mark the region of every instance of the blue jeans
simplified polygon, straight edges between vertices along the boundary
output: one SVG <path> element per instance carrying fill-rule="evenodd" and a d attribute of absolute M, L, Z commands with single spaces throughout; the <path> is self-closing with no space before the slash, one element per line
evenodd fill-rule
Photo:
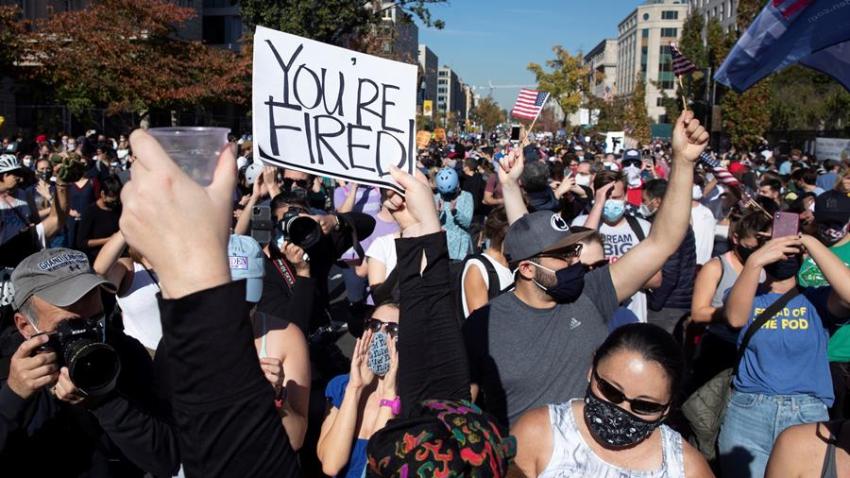
<path fill-rule="evenodd" d="M 809 395 L 768 395 L 739 392 L 733 390 L 718 438 L 719 461 L 723 477 L 748 478 L 760 478 L 764 476 L 768 459 L 774 443 L 782 431 L 794 425 L 828 420 L 827 406 L 819 399 Z"/>

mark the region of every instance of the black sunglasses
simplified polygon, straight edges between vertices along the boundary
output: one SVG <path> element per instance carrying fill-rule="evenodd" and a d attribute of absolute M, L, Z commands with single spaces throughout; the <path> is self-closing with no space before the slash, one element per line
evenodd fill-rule
<path fill-rule="evenodd" d="M 370 318 L 366 323 L 367 329 L 375 333 L 380 331 L 385 328 L 386 332 L 389 336 L 393 338 L 397 337 L 399 325 L 398 323 L 388 322 L 382 321 L 378 319 L 374 318 Z"/>
<path fill-rule="evenodd" d="M 567 260 L 571 258 L 579 256 L 583 248 L 583 244 L 579 243 L 572 246 L 568 249 L 556 252 L 552 252 L 541 254 L 537 257 L 544 258 L 548 257 L 563 260 Z"/>
<path fill-rule="evenodd" d="M 592 375 L 596 381 L 598 389 L 605 399 L 614 404 L 619 405 L 624 402 L 628 402 L 635 413 L 642 415 L 650 415 L 659 413 L 665 410 L 671 404 L 661 404 L 640 399 L 629 399 L 619 390 L 611 384 L 600 377 L 594 367 Z"/>

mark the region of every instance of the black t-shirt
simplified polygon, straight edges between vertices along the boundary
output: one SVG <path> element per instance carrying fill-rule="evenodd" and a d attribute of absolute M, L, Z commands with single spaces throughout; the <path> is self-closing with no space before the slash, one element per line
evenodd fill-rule
<path fill-rule="evenodd" d="M 87 246 L 87 241 L 93 239 L 99 239 L 108 238 L 113 234 L 119 230 L 119 221 L 121 213 L 121 207 L 111 211 L 102 209 L 95 203 L 89 206 L 83 213 L 81 218 L 79 230 L 77 236 L 76 245 L 78 249 L 84 252 L 88 255 L 90 260 L 94 259 L 100 251 L 101 247 L 95 247 L 91 248 Z"/>
<path fill-rule="evenodd" d="M 486 181 L 481 174 L 477 172 L 471 176 L 461 175 L 461 189 L 472 194 L 474 203 L 474 215 L 484 215 L 489 212 L 487 207 L 482 203 L 486 185 Z"/>

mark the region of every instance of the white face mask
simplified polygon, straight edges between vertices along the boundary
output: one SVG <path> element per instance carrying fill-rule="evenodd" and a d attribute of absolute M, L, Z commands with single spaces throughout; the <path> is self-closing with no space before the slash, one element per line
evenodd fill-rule
<path fill-rule="evenodd" d="M 591 179 L 591 176 L 587 174 L 577 174 L 575 177 L 575 184 L 579 186 L 583 186 L 588 187 L 590 186 Z"/>
<path fill-rule="evenodd" d="M 692 194 L 692 199 L 694 200 L 698 200 L 702 199 L 703 195 L 702 188 L 698 185 L 693 185 Z"/>
<path fill-rule="evenodd" d="M 22 163 L 25 167 L 30 168 L 32 165 L 32 158 L 26 157 L 24 159 L 23 157 Z"/>

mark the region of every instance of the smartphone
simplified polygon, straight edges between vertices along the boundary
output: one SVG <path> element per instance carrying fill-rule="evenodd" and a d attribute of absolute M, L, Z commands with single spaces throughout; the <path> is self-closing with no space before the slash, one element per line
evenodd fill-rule
<path fill-rule="evenodd" d="M 251 212 L 251 235 L 259 244 L 263 245 L 271 242 L 274 223 L 272 219 L 271 210 L 269 206 L 254 206 Z"/>
<path fill-rule="evenodd" d="M 519 141 L 520 137 L 520 133 L 521 127 L 518 125 L 513 125 L 511 129 L 511 133 L 510 140 L 513 141 Z"/>
<path fill-rule="evenodd" d="M 777 238 L 797 235 L 799 232 L 799 214 L 786 212 L 778 212 L 774 214 L 772 237 Z"/>

